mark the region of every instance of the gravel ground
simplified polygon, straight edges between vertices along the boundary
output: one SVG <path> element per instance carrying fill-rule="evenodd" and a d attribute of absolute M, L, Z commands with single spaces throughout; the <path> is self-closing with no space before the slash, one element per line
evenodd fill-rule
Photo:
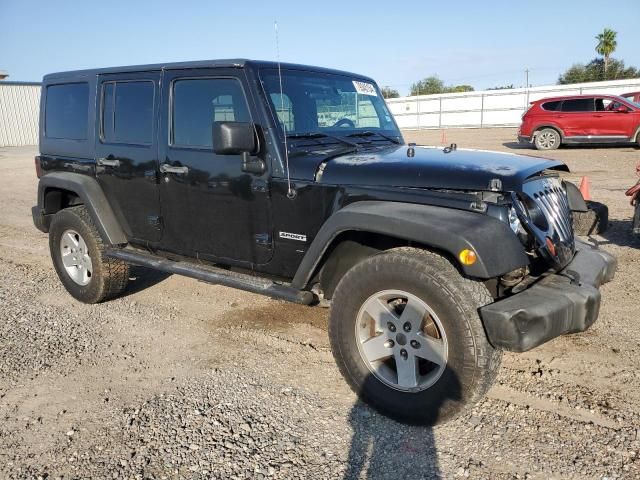
<path fill-rule="evenodd" d="M 595 239 L 620 259 L 617 279 L 602 288 L 603 304 L 599 321 L 586 333 L 557 339 L 529 353 L 505 354 L 498 381 L 488 397 L 455 421 L 431 429 L 396 424 L 359 403 L 342 380 L 332 360 L 326 336 L 326 310 L 306 308 L 184 278 L 136 269 L 125 297 L 97 306 L 78 304 L 60 286 L 48 256 L 47 237 L 34 229 L 29 214 L 36 190 L 32 148 L 0 148 L 0 307 L 0 478 L 348 478 L 488 478 L 509 479 L 586 478 L 638 478 L 640 474 L 640 335 L 638 328 L 640 243 L 629 235 L 631 210 L 622 192 L 635 181 L 633 173 L 640 151 L 626 146 L 602 148 L 566 148 L 549 154 L 570 164 L 573 181 L 589 174 L 593 198 L 610 205 L 610 231 Z M 446 142 L 468 147 L 536 154 L 513 143 L 514 129 L 448 130 Z M 406 132 L 406 140 L 427 144 L 440 143 L 441 131 Z"/>

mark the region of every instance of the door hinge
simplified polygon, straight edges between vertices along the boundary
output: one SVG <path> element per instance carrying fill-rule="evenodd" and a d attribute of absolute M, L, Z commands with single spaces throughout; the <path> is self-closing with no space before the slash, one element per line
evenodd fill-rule
<path fill-rule="evenodd" d="M 254 237 L 255 243 L 261 246 L 265 246 L 270 247 L 272 246 L 272 242 L 271 235 L 267 233 L 259 233 L 254 235 Z"/>
<path fill-rule="evenodd" d="M 162 225 L 162 220 L 161 216 L 153 215 L 149 216 L 147 216 L 147 222 L 151 227 L 157 229 L 155 230 L 160 230 Z"/>

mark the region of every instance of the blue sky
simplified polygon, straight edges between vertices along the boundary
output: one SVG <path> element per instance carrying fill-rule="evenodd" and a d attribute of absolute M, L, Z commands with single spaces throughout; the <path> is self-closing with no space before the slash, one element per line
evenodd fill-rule
<path fill-rule="evenodd" d="M 524 85 L 524 68 L 530 68 L 530 82 L 536 85 L 555 83 L 559 74 L 575 62 L 587 62 L 595 56 L 595 35 L 606 26 L 618 31 L 618 49 L 613 56 L 640 68 L 640 2 L 633 0 L 618 1 L 613 4 L 588 0 L 544 2 L 536 1 L 384 1 L 353 2 L 346 0 L 295 1 L 133 0 L 84 1 L 68 0 L 0 0 L 0 70 L 7 70 L 14 81 L 37 81 L 50 72 L 84 68 L 198 59 L 243 57 L 270 60 L 276 57 L 273 21 L 279 22 L 281 60 L 344 69 L 373 76 L 380 85 L 390 85 L 406 95 L 411 82 L 436 73 L 448 84 L 472 84 L 477 89 L 506 84 Z"/>

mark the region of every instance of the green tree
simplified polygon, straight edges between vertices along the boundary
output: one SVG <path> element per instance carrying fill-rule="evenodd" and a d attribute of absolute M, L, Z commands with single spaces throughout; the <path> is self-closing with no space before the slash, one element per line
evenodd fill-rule
<path fill-rule="evenodd" d="M 433 94 L 444 93 L 445 86 L 443 81 L 436 76 L 430 76 L 411 85 L 410 91 L 410 95 L 414 96 L 419 95 L 424 95 Z"/>
<path fill-rule="evenodd" d="M 384 86 L 381 88 L 381 92 L 384 98 L 387 99 L 392 98 L 396 98 L 400 97 L 400 95 L 398 91 L 388 86 Z"/>
<path fill-rule="evenodd" d="M 589 82 L 610 80 L 634 78 L 640 77 L 640 70 L 634 67 L 627 67 L 623 61 L 610 58 L 608 64 L 606 71 L 605 68 L 605 60 L 601 58 L 596 58 L 587 64 L 575 64 L 560 76 L 558 80 L 558 84 L 567 84 Z"/>
<path fill-rule="evenodd" d="M 475 89 L 472 86 L 468 85 L 446 86 L 440 78 L 434 75 L 434 76 L 427 77 L 419 81 L 412 84 L 410 90 L 410 95 L 414 96 L 419 95 L 437 94 L 472 91 Z"/>
<path fill-rule="evenodd" d="M 474 87 L 470 85 L 455 85 L 457 86 L 452 86 L 446 87 L 446 92 L 444 93 L 466 92 L 474 91 Z"/>
<path fill-rule="evenodd" d="M 515 85 L 511 84 L 507 84 L 509 85 L 494 86 L 496 87 L 487 88 L 487 90 L 496 90 L 513 89 Z"/>
<path fill-rule="evenodd" d="M 602 33 L 598 34 L 595 38 L 598 42 L 595 49 L 597 53 L 604 57 L 604 69 L 605 77 L 608 70 L 609 65 L 610 55 L 616 50 L 617 44 L 616 37 L 618 33 L 608 28 L 605 28 Z"/>

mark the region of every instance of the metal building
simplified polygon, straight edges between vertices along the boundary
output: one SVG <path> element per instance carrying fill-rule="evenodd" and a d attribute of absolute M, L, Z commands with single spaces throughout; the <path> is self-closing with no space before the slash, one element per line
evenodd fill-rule
<path fill-rule="evenodd" d="M 0 147 L 11 146 L 38 145 L 39 110 L 40 92 L 41 88 L 40 83 L 0 81 Z"/>

